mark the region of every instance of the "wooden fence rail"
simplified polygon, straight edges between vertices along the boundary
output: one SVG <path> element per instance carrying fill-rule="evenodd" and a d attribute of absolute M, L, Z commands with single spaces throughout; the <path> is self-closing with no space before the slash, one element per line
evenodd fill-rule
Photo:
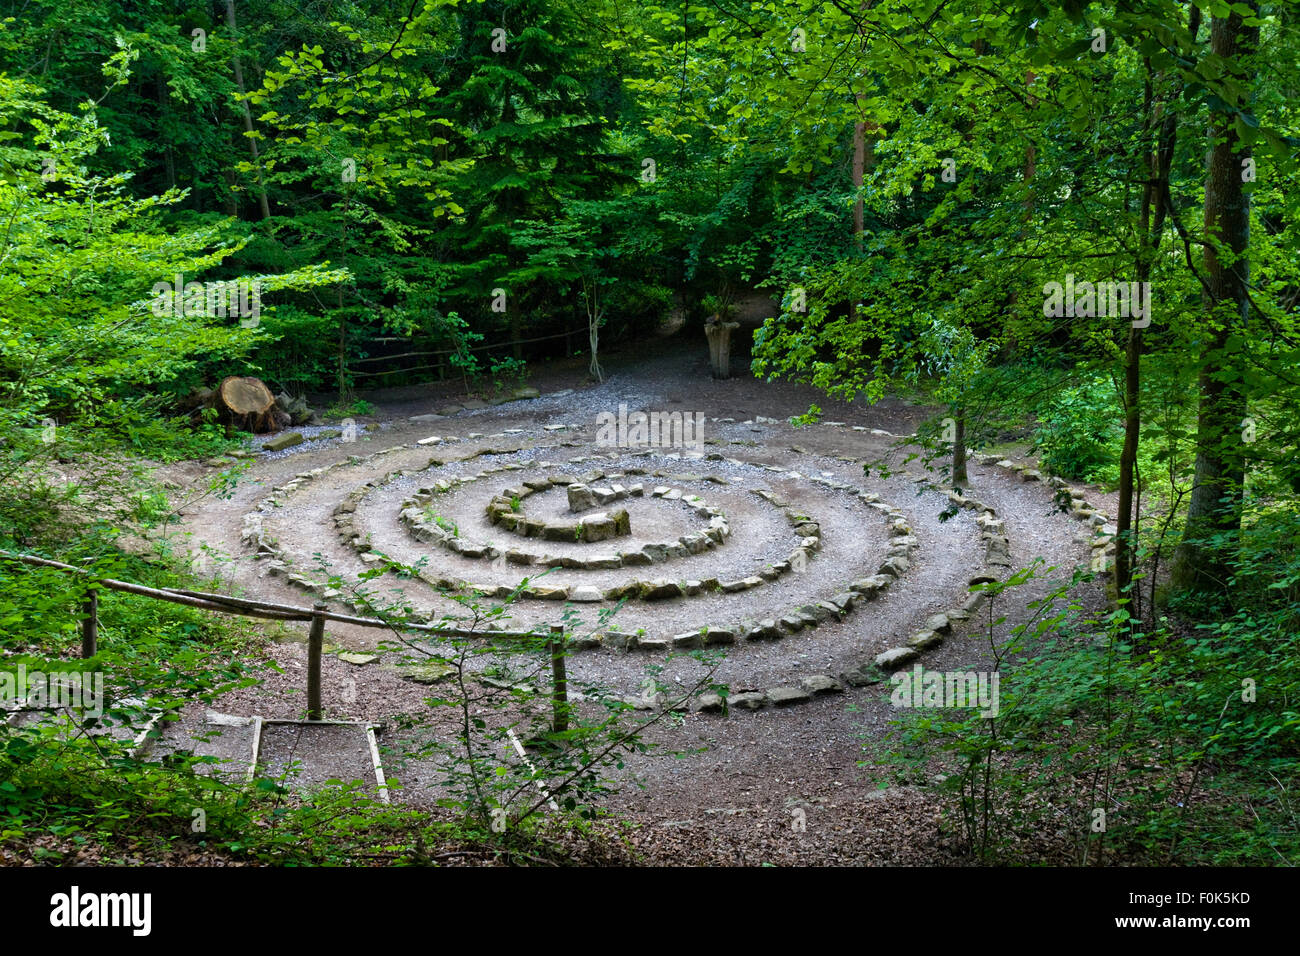
<path fill-rule="evenodd" d="M 548 635 L 547 645 L 551 655 L 553 673 L 554 725 L 558 731 L 567 727 L 567 691 L 563 655 L 563 627 L 544 624 L 527 631 L 473 630 L 446 624 L 423 624 L 387 621 L 330 612 L 324 603 L 318 602 L 311 608 L 265 602 L 176 588 L 154 588 L 109 578 L 95 577 L 86 569 L 40 557 L 0 550 L 0 559 L 51 569 L 84 577 L 96 587 L 88 589 L 82 605 L 81 633 L 83 658 L 94 657 L 98 646 L 98 588 L 126 593 L 208 611 L 268 620 L 310 622 L 307 669 L 307 699 L 308 721 L 322 720 L 321 685 L 321 660 L 326 621 L 391 630 L 408 631 L 452 637 L 490 636 L 496 638 L 519 639 Z"/>

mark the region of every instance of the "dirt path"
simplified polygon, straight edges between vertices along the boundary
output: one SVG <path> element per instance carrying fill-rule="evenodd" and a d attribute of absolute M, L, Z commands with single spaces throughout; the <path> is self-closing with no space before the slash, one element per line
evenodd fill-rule
<path fill-rule="evenodd" d="M 333 512 L 349 492 L 365 490 L 352 522 L 369 547 L 406 562 L 424 559 L 436 575 L 514 585 L 521 571 L 412 540 L 397 518 L 405 500 L 435 479 L 473 478 L 439 499 L 439 510 L 467 540 L 509 537 L 486 522 L 483 507 L 493 494 L 538 474 L 647 471 L 618 481 L 670 486 L 699 496 L 724 512 L 733 532 L 722 544 L 663 565 L 601 570 L 564 569 L 546 577 L 557 586 L 613 586 L 630 578 L 740 578 L 771 566 L 799 542 L 781 511 L 752 492 L 768 490 L 820 524 L 820 548 L 802 573 L 787 573 L 741 592 L 628 602 L 607 628 L 670 635 L 704 626 L 744 627 L 830 596 L 850 581 L 874 574 L 891 543 L 881 515 L 858 494 L 873 495 L 903 513 L 914 543 L 911 565 L 883 596 L 843 617 L 776 639 L 730 645 L 717 677 L 735 690 L 792 684 L 809 675 L 835 675 L 914 634 L 930 614 L 961 604 L 984 549 L 970 511 L 942 521 L 945 495 L 914 480 L 924 469 L 888 436 L 911 433 L 927 411 L 891 400 L 872 407 L 845 406 L 798 386 L 743 378 L 713 382 L 703 347 L 608 358 L 606 384 L 585 386 L 571 369 L 553 368 L 535 376 L 542 398 L 429 419 L 450 398 L 431 389 L 374 394 L 376 427 L 353 442 L 323 439 L 260 457 L 227 499 L 208 497 L 185 511 L 174 543 L 208 555 L 224 589 L 260 598 L 303 605 L 310 599 L 243 539 L 248 515 L 297 476 L 335 466 L 285 493 L 263 519 L 291 569 L 325 568 L 349 582 L 369 566 L 336 531 Z M 609 803 L 637 826 L 635 849 L 656 862 L 959 863 L 955 839 L 939 829 L 937 795 L 927 786 L 879 788 L 887 777 L 862 764 L 864 742 L 884 734 L 895 715 L 880 685 L 844 689 L 795 706 L 718 715 L 693 712 L 654 728 L 650 737 L 666 751 L 701 750 L 688 758 L 639 755 L 626 768 L 645 788 L 625 787 Z M 1053 508 L 1051 490 L 996 467 L 975 465 L 968 493 L 992 507 L 1004 522 L 1015 567 L 1039 558 L 1060 570 L 1020 589 L 1019 609 L 1089 558 L 1087 529 Z M 701 414 L 706 422 L 702 457 L 634 457 L 627 449 L 596 448 L 597 413 L 620 407 Z M 420 709 L 429 690 L 371 662 L 361 667 L 327 655 L 324 692 L 336 715 L 392 723 Z M 302 647 L 287 642 L 271 648 L 285 672 L 219 702 L 228 714 L 292 717 L 301 710 Z M 572 678 L 634 694 L 663 653 L 614 649 L 606 644 L 571 657 Z M 616 546 L 622 552 L 689 529 L 693 519 L 660 498 L 629 499 L 634 534 Z M 926 669 L 969 669 L 988 659 L 987 642 L 968 628 L 925 656 Z M 386 580 L 370 585 L 437 615 L 455 607 L 422 580 Z M 514 605 L 512 626 L 559 619 L 562 607 L 555 601 L 526 600 Z M 331 625 L 329 640 L 354 651 L 373 650 L 382 633 Z M 794 429 L 785 420 L 814 402 L 837 424 Z M 698 666 L 689 660 L 669 659 L 659 680 L 687 685 Z M 212 472 L 191 464 L 164 473 L 181 484 L 200 485 Z M 538 498 L 538 513 L 552 518 L 564 512 L 554 498 Z M 864 475 L 860 460 L 888 462 L 894 473 Z M 402 799 L 425 803 L 411 782 L 422 776 L 413 770 Z M 1026 613 L 1009 607 L 1000 640 Z M 606 542 L 567 548 L 572 553 L 615 550 Z M 568 459 L 612 452 L 600 465 Z M 1092 605 L 1101 599 L 1092 585 L 1079 598 Z M 598 605 L 575 605 L 590 622 Z M 367 462 L 374 451 L 398 449 Z"/>

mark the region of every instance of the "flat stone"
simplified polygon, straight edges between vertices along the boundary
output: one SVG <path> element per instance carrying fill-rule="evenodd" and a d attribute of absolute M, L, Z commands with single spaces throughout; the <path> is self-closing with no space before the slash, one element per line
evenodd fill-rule
<path fill-rule="evenodd" d="M 767 705 L 768 701 L 767 695 L 759 690 L 754 692 L 743 692 L 731 695 L 728 700 L 729 705 L 734 708 L 738 708 L 750 710 L 758 710 Z"/>
<path fill-rule="evenodd" d="M 748 631 L 745 636 L 747 640 L 762 640 L 779 639 L 782 635 L 776 623 L 775 619 L 764 619 Z"/>
<path fill-rule="evenodd" d="M 573 602 L 599 602 L 604 599 L 600 589 L 591 585 L 581 585 L 570 588 L 569 600 Z"/>
<path fill-rule="evenodd" d="M 888 558 L 880 567 L 879 574 L 888 574 L 896 578 L 898 578 L 910 568 L 910 562 L 906 557 L 898 556 Z"/>
<path fill-rule="evenodd" d="M 727 644 L 734 644 L 736 637 L 735 631 L 731 629 L 722 627 L 705 627 L 703 635 L 703 641 L 706 646 L 713 646 Z"/>
<path fill-rule="evenodd" d="M 465 406 L 458 404 L 451 404 L 439 408 L 436 413 L 439 417 L 444 416 L 454 415 L 465 410 Z"/>
<path fill-rule="evenodd" d="M 718 694 L 709 692 L 701 695 L 696 700 L 696 710 L 700 712 L 710 713 L 721 712 L 725 709 L 725 700 Z"/>
<path fill-rule="evenodd" d="M 893 579 L 888 575 L 879 574 L 854 581 L 849 585 L 849 589 L 859 594 L 864 600 L 872 600 L 882 591 L 887 590 Z"/>
<path fill-rule="evenodd" d="M 828 607 L 824 606 L 822 602 L 800 606 L 796 611 L 808 617 L 811 617 L 813 621 L 820 623 L 838 617 L 838 610 L 832 606 Z"/>
<path fill-rule="evenodd" d="M 800 685 L 802 689 L 813 695 L 832 693 L 842 693 L 844 689 L 842 683 L 827 675 L 811 675 L 800 679 Z"/>
<path fill-rule="evenodd" d="M 300 444 L 304 442 L 304 438 L 302 434 L 297 432 L 288 432 L 277 435 L 265 442 L 262 447 L 264 451 L 275 452 Z"/>
<path fill-rule="evenodd" d="M 929 630 L 947 634 L 951 631 L 951 623 L 949 617 L 946 613 L 938 613 L 927 618 L 924 627 Z"/>
<path fill-rule="evenodd" d="M 643 583 L 640 590 L 640 597 L 645 600 L 659 600 L 682 596 L 682 588 L 675 582 L 664 579 L 657 580 Z"/>
<path fill-rule="evenodd" d="M 896 647 L 885 651 L 875 657 L 874 662 L 876 666 L 885 671 L 894 671 L 909 663 L 918 657 L 918 651 L 910 647 Z"/>
<path fill-rule="evenodd" d="M 456 668 L 448 664 L 434 663 L 424 663 L 399 667 L 397 671 L 398 675 L 407 680 L 423 684 L 434 684 L 451 676 L 456 673 Z"/>
<path fill-rule="evenodd" d="M 805 621 L 801 615 L 793 614 L 788 614 L 779 619 L 779 624 L 786 629 L 792 632 L 796 632 L 802 629 L 805 625 Z"/>
<path fill-rule="evenodd" d="M 927 650 L 940 645 L 943 643 L 943 637 L 933 630 L 923 630 L 914 635 L 908 642 L 909 647 L 922 651 Z"/>
<path fill-rule="evenodd" d="M 806 702 L 811 699 L 811 693 L 801 688 L 785 686 L 768 689 L 766 693 L 772 704 L 779 707 Z"/>
<path fill-rule="evenodd" d="M 858 687 L 869 686 L 882 683 L 883 679 L 879 669 L 875 667 L 871 661 L 864 661 L 855 668 L 844 672 L 841 676 L 849 686 Z"/>
<path fill-rule="evenodd" d="M 378 659 L 378 655 L 353 652 L 342 652 L 337 655 L 340 660 L 354 665 L 361 666 L 371 663 Z"/>
<path fill-rule="evenodd" d="M 616 585 L 604 590 L 605 599 L 611 601 L 617 601 L 636 596 L 642 586 L 642 582 L 633 580 Z"/>
<path fill-rule="evenodd" d="M 842 613 L 848 612 L 860 597 L 856 594 L 851 592 L 840 592 L 829 598 L 829 603 L 835 606 Z"/>
<path fill-rule="evenodd" d="M 576 539 L 577 525 L 573 524 L 564 524 L 546 523 L 542 530 L 542 538 L 547 541 L 558 542 L 566 541 L 571 542 Z"/>

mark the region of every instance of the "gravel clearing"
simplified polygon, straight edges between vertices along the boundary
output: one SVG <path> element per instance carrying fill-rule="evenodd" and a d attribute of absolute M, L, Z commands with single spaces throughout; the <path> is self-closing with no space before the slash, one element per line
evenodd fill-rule
<path fill-rule="evenodd" d="M 803 573 L 787 573 L 743 592 L 626 602 L 610 627 L 661 633 L 781 616 L 791 605 L 827 597 L 848 582 L 875 573 L 891 542 L 883 516 L 849 492 L 810 482 L 811 475 L 849 484 L 901 510 L 915 542 L 912 565 L 882 596 L 845 616 L 780 638 L 727 645 L 716 678 L 737 690 L 798 684 L 803 676 L 841 673 L 866 657 L 906 641 L 932 614 L 961 604 L 985 552 L 971 511 L 943 520 L 945 494 L 915 480 L 922 470 L 890 436 L 911 433 L 928 412 L 891 399 L 871 407 L 839 404 L 800 386 L 747 379 L 711 380 L 703 341 L 683 353 L 676 344 L 609 357 L 605 385 L 584 385 L 577 370 L 548 367 L 532 378 L 543 397 L 418 421 L 449 402 L 448 392 L 409 389 L 370 395 L 379 429 L 359 419 L 355 442 L 316 437 L 328 429 L 296 428 L 309 440 L 280 452 L 260 454 L 228 499 L 208 497 L 187 508 L 175 544 L 222 555 L 219 586 L 234 593 L 303 606 L 312 599 L 266 568 L 241 537 L 245 515 L 295 475 L 391 447 L 405 447 L 368 465 L 341 465 L 302 485 L 265 521 L 299 568 L 322 564 L 346 579 L 367 569 L 358 551 L 336 535 L 331 515 L 344 495 L 374 480 L 355 512 L 355 526 L 372 547 L 405 562 L 424 559 L 442 575 L 495 582 L 522 575 L 412 539 L 397 519 L 403 501 L 432 478 L 467 475 L 510 462 L 526 465 L 460 486 L 439 500 L 439 510 L 468 538 L 514 546 L 535 543 L 489 525 L 483 508 L 493 494 L 539 472 L 540 461 L 553 461 L 552 474 L 637 467 L 724 478 L 727 483 L 639 476 L 627 479 L 682 488 L 725 512 L 732 535 L 716 548 L 663 565 L 605 570 L 559 569 L 544 583 L 609 586 L 629 578 L 741 576 L 780 560 L 797 542 L 783 514 L 748 490 L 766 487 L 821 525 L 821 547 Z M 885 685 L 847 688 L 791 706 L 722 715 L 692 713 L 661 722 L 648 733 L 662 751 L 628 758 L 623 786 L 606 806 L 632 825 L 632 858 L 660 864 L 951 864 L 968 862 L 939 820 L 940 799 L 931 785 L 898 787 L 886 769 L 866 764 L 864 747 L 882 739 L 895 715 Z M 993 634 L 999 642 L 1027 615 L 1024 606 L 1089 559 L 1083 525 L 1054 509 L 1051 489 L 992 466 L 973 465 L 967 494 L 991 506 L 1005 523 L 1015 567 L 1042 558 L 1051 571 L 1023 586 Z M 438 794 L 436 766 L 401 760 L 393 744 L 438 730 L 446 716 L 435 714 L 421 732 L 397 729 L 412 714 L 426 714 L 431 688 L 401 678 L 392 653 L 359 667 L 327 654 L 323 665 L 327 716 L 388 723 L 380 739 L 404 784 L 394 799 L 427 806 Z M 598 411 L 617 412 L 620 406 L 706 415 L 704 452 L 744 462 L 620 458 L 570 464 L 568 458 L 607 452 L 595 445 Z M 702 668 L 690 656 L 600 648 L 571 655 L 570 680 L 636 694 L 650 667 L 664 666 L 659 681 L 687 688 Z M 302 713 L 303 645 L 287 641 L 267 648 L 285 672 L 227 696 L 215 708 L 230 714 L 297 717 Z M 612 552 L 688 530 L 699 519 L 658 499 L 628 500 L 631 540 L 568 546 L 568 553 Z M 967 669 L 989 660 L 989 637 L 968 621 L 925 657 L 926 669 Z M 329 740 L 304 764 L 305 781 L 361 775 L 360 757 L 339 741 Z M 388 579 L 370 584 L 437 611 L 453 606 L 422 581 Z M 390 634 L 331 623 L 327 640 L 341 649 L 374 652 Z M 510 608 L 520 623 L 559 620 L 560 603 L 526 598 Z M 792 427 L 784 421 L 816 402 L 837 426 Z M 212 472 L 191 463 L 162 473 L 182 485 L 201 485 Z M 557 517 L 566 510 L 559 491 L 553 501 L 536 496 L 538 512 Z M 1090 607 L 1102 600 L 1099 585 L 1086 585 L 1073 596 Z M 886 463 L 891 473 L 847 462 L 836 456 Z M 1047 840 L 1028 853 L 1049 860 L 1055 851 Z M 486 448 L 520 450 L 456 462 Z M 1089 499 L 1106 510 L 1114 502 L 1089 488 Z M 277 753 L 298 751 L 276 730 Z M 593 620 L 597 605 L 577 605 L 579 615 Z M 431 456 L 448 463 L 424 472 Z M 381 481 L 405 468 L 416 473 Z"/>

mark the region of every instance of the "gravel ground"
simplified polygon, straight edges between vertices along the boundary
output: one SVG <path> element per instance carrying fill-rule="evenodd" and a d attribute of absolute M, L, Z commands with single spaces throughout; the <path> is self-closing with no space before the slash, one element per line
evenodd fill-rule
<path fill-rule="evenodd" d="M 279 536 L 304 564 L 318 557 L 340 573 L 355 574 L 365 566 L 334 535 L 328 516 L 341 495 L 367 480 L 436 457 L 462 457 L 503 440 L 467 437 L 522 429 L 508 438 L 522 450 L 492 462 L 551 460 L 592 453 L 597 411 L 627 409 L 698 412 L 731 422 L 708 422 L 705 435 L 720 442 L 702 449 L 749 462 L 775 463 L 804 474 L 827 474 L 877 494 L 904 512 L 918 542 L 914 566 L 881 598 L 843 619 L 779 640 L 730 647 L 716 678 L 737 689 L 789 682 L 805 674 L 834 673 L 907 637 L 928 615 L 961 602 L 971 570 L 983 559 L 977 530 L 968 512 L 940 521 L 946 501 L 938 491 L 922 490 L 899 469 L 921 470 L 885 436 L 823 426 L 795 429 L 783 421 L 817 403 L 827 419 L 905 435 L 928 413 L 891 399 L 872 407 L 843 405 L 795 384 L 710 379 L 702 341 L 685 350 L 675 343 L 608 358 L 604 385 L 584 385 L 577 368 L 550 366 L 533 376 L 544 397 L 415 423 L 452 397 L 434 387 L 369 394 L 383 428 L 359 434 L 357 443 L 321 439 L 259 458 L 228 499 L 207 497 L 186 509 L 179 534 L 183 544 L 221 554 L 220 586 L 237 593 L 300 605 L 310 600 L 280 579 L 268 577 L 239 537 L 243 518 L 274 487 L 311 468 L 431 436 L 460 436 L 464 441 L 394 453 L 370 469 L 339 468 L 304 486 L 273 519 Z M 796 706 L 727 716 L 691 714 L 658 723 L 648 734 L 662 752 L 629 757 L 620 790 L 607 805 L 633 826 L 627 843 L 636 859 L 657 863 L 947 864 L 967 862 L 939 820 L 940 798 L 931 785 L 896 786 L 885 769 L 866 763 L 865 747 L 882 738 L 895 714 L 881 688 L 868 686 Z M 772 616 L 795 603 L 826 596 L 844 582 L 873 572 L 888 542 L 880 516 L 846 493 L 725 462 L 680 462 L 669 469 L 725 476 L 731 485 L 700 482 L 689 487 L 728 514 L 734 534 L 721 548 L 683 560 L 717 562 L 708 575 L 738 572 L 791 547 L 790 529 L 778 512 L 742 489 L 762 486 L 784 495 L 822 524 L 824 548 L 804 575 L 790 574 L 741 594 L 628 603 L 615 620 L 620 631 L 644 626 L 658 634 L 734 618 Z M 1027 584 L 992 635 L 999 642 L 1027 613 L 1021 608 L 1089 557 L 1081 525 L 1054 510 L 1050 490 L 991 467 L 973 466 L 969 493 L 992 505 L 1006 524 L 1013 561 L 1019 566 L 1041 557 L 1054 571 Z M 359 667 L 327 654 L 324 663 L 325 698 L 330 715 L 387 722 L 384 745 L 419 736 L 400 727 L 411 714 L 426 713 L 430 688 L 402 679 L 392 668 L 392 655 Z M 411 541 L 396 520 L 397 505 L 423 478 L 413 476 L 376 489 L 356 513 L 378 548 L 406 561 L 427 555 L 450 575 L 458 563 L 482 575 L 487 566 Z M 221 700 L 216 708 L 232 714 L 297 717 L 302 711 L 303 646 L 284 641 L 267 652 L 285 671 Z M 574 654 L 569 663 L 574 682 L 634 690 L 663 656 L 599 650 Z M 966 669 L 988 659 L 989 637 L 968 627 L 924 658 L 927 669 Z M 477 516 L 491 492 L 529 474 L 525 470 L 472 483 L 447 502 L 472 538 L 490 533 Z M 403 800 L 424 805 L 438 794 L 436 765 L 403 764 Z M 328 640 L 350 650 L 374 650 L 385 634 L 331 624 Z M 647 501 L 633 513 L 634 535 L 647 539 L 676 526 Z M 686 687 L 700 671 L 697 661 L 673 658 L 658 679 Z M 555 618 L 561 609 L 549 601 L 523 601 L 511 609 L 522 620 Z M 193 488 L 212 473 L 192 463 L 165 470 L 164 477 Z M 834 459 L 838 455 L 882 460 L 897 469 L 889 477 Z M 582 573 L 619 579 L 657 576 L 653 567 Z M 392 584 L 433 607 L 438 598 L 420 582 Z M 439 475 L 478 471 L 486 459 L 436 470 Z M 1090 585 L 1074 597 L 1095 606 L 1101 594 Z M 437 714 L 422 733 L 450 732 Z M 1090 500 L 1113 510 L 1107 496 L 1090 492 Z M 319 772 L 343 760 L 331 750 Z M 1050 859 L 1054 849 L 1047 844 L 1033 852 Z"/>

